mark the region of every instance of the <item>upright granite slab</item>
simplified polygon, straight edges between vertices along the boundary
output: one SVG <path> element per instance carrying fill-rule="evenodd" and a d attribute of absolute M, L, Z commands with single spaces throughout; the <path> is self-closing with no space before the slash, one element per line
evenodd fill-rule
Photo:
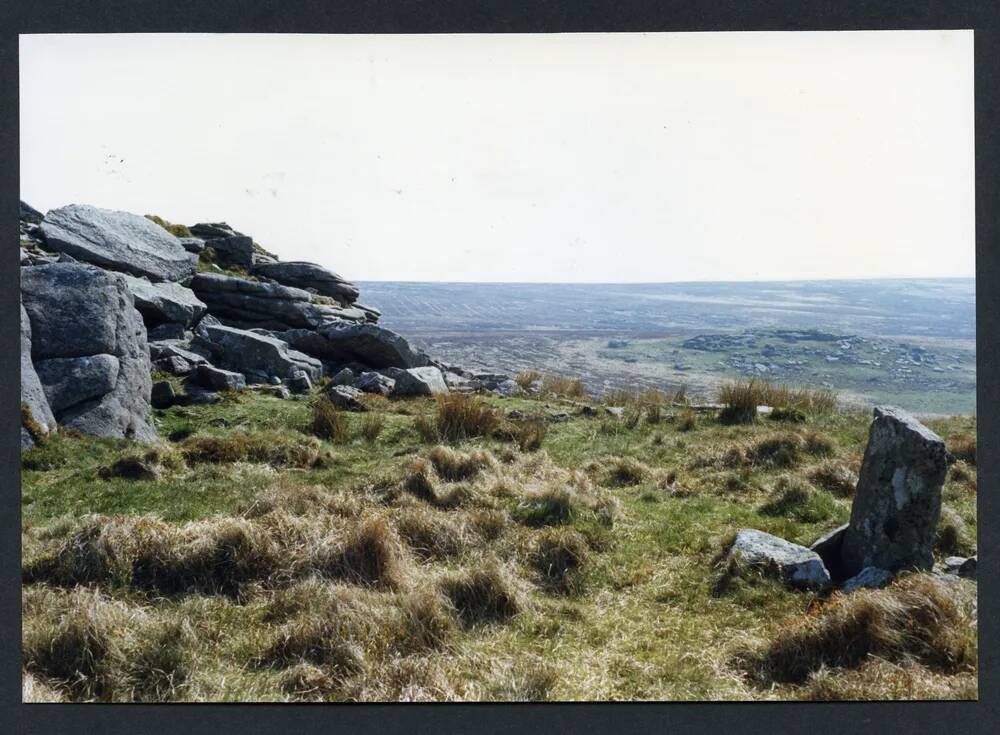
<path fill-rule="evenodd" d="M 850 520 L 841 545 L 841 560 L 845 575 L 856 575 L 868 566 L 890 571 L 912 568 L 930 570 L 933 566 L 933 544 L 941 508 L 941 490 L 948 467 L 947 451 L 941 438 L 905 411 L 891 407 L 876 407 L 871 425 Z"/>

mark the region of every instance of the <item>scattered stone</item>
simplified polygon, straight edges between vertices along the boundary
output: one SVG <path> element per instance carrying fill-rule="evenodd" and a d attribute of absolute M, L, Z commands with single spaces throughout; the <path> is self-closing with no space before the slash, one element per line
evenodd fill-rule
<path fill-rule="evenodd" d="M 344 386 L 349 386 L 353 384 L 356 378 L 355 373 L 349 368 L 345 367 L 335 374 L 331 381 L 333 385 Z"/>
<path fill-rule="evenodd" d="M 449 390 L 441 371 L 436 367 L 429 366 L 409 369 L 393 368 L 385 369 L 385 375 L 395 382 L 391 393 L 396 396 L 418 396 L 442 394 L 447 394 Z"/>
<path fill-rule="evenodd" d="M 308 393 L 312 388 L 312 382 L 307 374 L 300 371 L 288 379 L 288 387 L 292 393 L 301 394 Z"/>
<path fill-rule="evenodd" d="M 866 567 L 856 575 L 843 582 L 840 590 L 845 593 L 849 593 L 862 588 L 871 588 L 875 589 L 884 587 L 890 583 L 894 577 L 894 573 L 875 567 Z"/>
<path fill-rule="evenodd" d="M 781 580 L 791 587 L 806 589 L 821 589 L 830 585 L 830 576 L 818 554 L 804 547 L 755 529 L 740 529 L 728 555 L 739 566 L 746 567 Z"/>
<path fill-rule="evenodd" d="M 41 227 L 47 250 L 67 254 L 76 259 L 108 269 L 146 277 L 154 281 L 180 281 L 194 274 L 196 267 L 187 252 L 175 237 L 158 225 L 139 215 L 76 204 L 49 211 L 42 222 Z"/>
<path fill-rule="evenodd" d="M 941 490 L 947 470 L 947 451 L 942 440 L 908 413 L 896 408 L 876 406 L 861 470 L 849 526 L 845 533 L 841 549 L 841 557 L 846 574 L 856 574 L 866 567 L 872 566 L 894 572 L 909 568 L 929 570 L 934 566 L 933 545 L 941 510 Z"/>
<path fill-rule="evenodd" d="M 353 387 L 342 385 L 332 385 L 326 390 L 326 395 L 333 404 L 339 409 L 343 410 L 360 412 L 368 410 L 361 399 L 365 392 Z"/>
<path fill-rule="evenodd" d="M 337 274 L 313 263 L 297 261 L 262 263 L 255 266 L 252 272 L 256 275 L 265 277 L 283 285 L 312 290 L 319 294 L 333 299 L 343 306 L 349 306 L 355 303 L 359 293 L 357 288 Z"/>
<path fill-rule="evenodd" d="M 231 390 L 235 391 L 242 390 L 246 387 L 246 379 L 241 373 L 225 370 L 206 364 L 198 365 L 196 375 L 199 382 L 203 387 L 218 391 L 225 390 Z"/>
<path fill-rule="evenodd" d="M 151 392 L 151 403 L 154 408 L 161 409 L 170 408 L 177 400 L 177 395 L 171 383 L 167 381 L 160 381 L 153 384 Z"/>
<path fill-rule="evenodd" d="M 387 396 L 391 394 L 395 386 L 395 381 L 389 377 L 373 371 L 369 371 L 361 374 L 357 379 L 354 386 L 358 389 L 368 393 L 375 393 Z"/>
<path fill-rule="evenodd" d="M 41 363 L 48 362 L 41 383 L 59 397 L 61 409 L 53 411 L 57 422 L 91 435 L 134 439 L 145 442 L 157 438 L 150 420 L 151 365 L 145 330 L 126 283 L 120 275 L 82 264 L 52 264 L 24 269 L 21 274 L 22 302 L 31 325 L 31 356 L 37 372 Z M 104 393 L 98 394 L 91 380 L 99 380 Z"/>

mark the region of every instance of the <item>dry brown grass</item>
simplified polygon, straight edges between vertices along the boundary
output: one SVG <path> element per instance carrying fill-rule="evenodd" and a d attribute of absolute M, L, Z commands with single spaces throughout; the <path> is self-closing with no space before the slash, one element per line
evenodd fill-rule
<path fill-rule="evenodd" d="M 809 479 L 815 484 L 839 497 L 850 497 L 854 495 L 858 480 L 858 476 L 844 462 L 836 460 L 827 460 L 810 472 Z"/>
<path fill-rule="evenodd" d="M 956 459 L 961 460 L 974 467 L 976 466 L 976 455 L 977 441 L 974 435 L 967 434 L 951 438 L 947 443 L 947 448 Z"/>
<path fill-rule="evenodd" d="M 156 444 L 146 448 L 139 448 L 128 451 L 111 464 L 98 470 L 103 479 L 119 478 L 135 480 L 156 481 L 169 474 L 183 472 L 186 468 L 183 454 L 170 444 Z"/>
<path fill-rule="evenodd" d="M 463 622 L 470 625 L 508 620 L 523 610 L 525 603 L 512 572 L 502 566 L 495 560 L 489 560 L 474 568 L 451 574 L 441 579 L 439 587 L 444 596 L 448 599 L 457 611 Z"/>
<path fill-rule="evenodd" d="M 429 508 L 417 506 L 402 509 L 395 519 L 396 526 L 402 539 L 419 558 L 426 560 L 442 560 L 456 557 L 462 554 L 467 545 L 466 536 L 463 526 L 449 515 Z"/>
<path fill-rule="evenodd" d="M 833 391 L 822 389 L 796 388 L 771 383 L 753 378 L 748 380 L 739 380 L 725 383 L 718 389 L 717 400 L 725 405 L 719 416 L 721 422 L 730 424 L 753 423 L 757 421 L 757 407 L 766 405 L 781 410 L 774 418 L 798 420 L 799 416 L 792 412 L 797 411 L 805 414 L 820 415 L 832 412 L 837 406 L 837 396 Z"/>
<path fill-rule="evenodd" d="M 386 421 L 384 414 L 380 412 L 369 411 L 362 417 L 359 431 L 364 440 L 370 443 L 374 443 L 382 433 L 384 429 Z"/>
<path fill-rule="evenodd" d="M 490 452 L 482 450 L 475 450 L 468 452 L 462 452 L 442 445 L 438 445 L 430 450 L 428 458 L 439 476 L 443 479 L 449 481 L 456 481 L 465 480 L 476 476 L 484 469 L 497 466 L 496 460 Z"/>
<path fill-rule="evenodd" d="M 781 629 L 759 656 L 750 660 L 754 676 L 762 683 L 804 683 L 812 675 L 825 669 L 857 669 L 873 657 L 893 662 L 911 661 L 944 673 L 957 673 L 974 671 L 977 661 L 974 631 L 966 614 L 956 601 L 954 590 L 946 588 L 932 576 L 916 574 L 901 578 L 883 590 L 860 590 L 849 595 L 836 595 L 816 612 L 795 620 Z"/>
<path fill-rule="evenodd" d="M 622 456 L 609 458 L 604 462 L 607 483 L 613 486 L 632 486 L 640 484 L 651 475 L 651 470 L 647 465 L 631 457 Z"/>
<path fill-rule="evenodd" d="M 224 463 L 247 462 L 263 463 L 283 467 L 315 468 L 327 465 L 331 458 L 316 438 L 281 432 L 234 432 L 224 436 L 196 435 L 185 439 L 179 447 L 188 463 Z"/>
<path fill-rule="evenodd" d="M 534 417 L 518 423 L 514 438 L 521 452 L 527 452 L 535 451 L 540 449 L 548 432 L 548 425 L 544 419 L 540 417 Z"/>
<path fill-rule="evenodd" d="M 935 536 L 934 549 L 940 554 L 948 556 L 968 556 L 974 553 L 976 549 L 976 545 L 965 522 L 959 514 L 951 507 L 944 505 L 941 509 L 941 513 Z"/>
<path fill-rule="evenodd" d="M 542 378 L 542 374 L 536 370 L 525 370 L 518 373 L 514 379 L 517 385 L 524 391 L 530 391 L 538 381 Z"/>
<path fill-rule="evenodd" d="M 310 418 L 309 430 L 313 435 L 336 444 L 342 444 L 348 442 L 350 434 L 347 419 L 325 394 L 317 394 L 309 402 Z"/>
<path fill-rule="evenodd" d="M 587 542 L 583 535 L 571 528 L 546 528 L 537 538 L 532 560 L 536 569 L 541 575 L 545 585 L 558 592 L 580 591 L 580 575 L 581 569 L 589 554 Z"/>
<path fill-rule="evenodd" d="M 575 399 L 583 399 L 589 396 L 581 379 L 571 377 L 552 374 L 543 375 L 541 389 L 542 393 L 549 394 L 561 397 Z"/>
<path fill-rule="evenodd" d="M 445 441 L 458 441 L 473 437 L 490 435 L 499 423 L 497 412 L 479 397 L 471 394 L 452 393 L 437 396 L 436 430 L 438 435 Z"/>
<path fill-rule="evenodd" d="M 317 550 L 313 569 L 323 575 L 346 580 L 356 584 L 368 585 L 389 589 L 400 589 L 405 585 L 410 571 L 410 563 L 401 540 L 392 525 L 382 516 L 373 516 L 352 530 L 344 540 Z"/>

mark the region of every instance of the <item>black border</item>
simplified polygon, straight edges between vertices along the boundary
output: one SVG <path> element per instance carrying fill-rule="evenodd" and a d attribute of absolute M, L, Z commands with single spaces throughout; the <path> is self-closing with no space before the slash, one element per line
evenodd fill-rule
<path fill-rule="evenodd" d="M 978 384 L 979 430 L 979 518 L 992 519 L 998 516 L 998 403 L 1000 388 L 997 378 L 1000 261 L 998 205 L 998 132 L 1000 128 L 1000 7 L 991 0 L 889 2 L 885 0 L 661 0 L 550 0 L 533 3 L 424 0 L 325 2 L 318 0 L 96 0 L 7 0 L 0 4 L 0 155 L 0 196 L 3 230 L 14 235 L 19 176 L 17 55 L 19 33 L 196 32 L 380 33 L 791 30 L 975 29 Z M 18 376 L 17 264 L 13 247 L 1 248 L 3 286 L 0 290 L 0 333 L 7 348 L 0 352 L 0 367 L 4 376 L 0 417 L 3 429 L 0 525 L 0 733 L 147 733 L 151 732 L 224 733 L 379 731 L 385 733 L 510 732 L 513 728 L 555 732 L 572 729 L 585 733 L 668 730 L 678 735 L 709 731 L 842 733 L 871 728 L 905 732 L 984 732 L 996 729 L 1000 683 L 997 672 L 998 528 L 985 520 L 979 527 L 979 550 L 986 562 L 979 567 L 980 699 L 979 703 L 710 703 L 345 705 L 24 705 L 20 703 L 20 553 Z"/>

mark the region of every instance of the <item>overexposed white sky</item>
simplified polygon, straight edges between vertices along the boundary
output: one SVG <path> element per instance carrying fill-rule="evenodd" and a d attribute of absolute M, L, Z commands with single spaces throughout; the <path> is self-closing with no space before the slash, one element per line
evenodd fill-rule
<path fill-rule="evenodd" d="M 73 202 L 162 216 L 176 223 L 225 220 L 286 260 L 313 260 L 355 280 L 603 282 L 972 276 L 974 272 L 973 36 L 971 31 L 498 35 L 236 35 L 194 34 L 22 35 L 20 41 L 21 197 L 42 211 Z"/>

